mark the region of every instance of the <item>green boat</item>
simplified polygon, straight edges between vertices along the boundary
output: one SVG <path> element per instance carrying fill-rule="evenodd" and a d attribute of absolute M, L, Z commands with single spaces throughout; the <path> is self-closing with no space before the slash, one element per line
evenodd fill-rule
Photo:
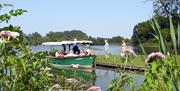
<path fill-rule="evenodd" d="M 96 56 L 94 55 L 78 55 L 74 56 L 48 56 L 49 60 L 49 63 L 55 67 L 59 67 L 63 68 L 66 67 L 71 68 L 69 67 L 75 68 L 86 69 L 93 68 L 93 66 Z M 73 43 L 82 44 L 92 44 L 92 41 L 64 41 L 60 42 L 46 42 L 42 44 L 45 45 L 69 45 L 69 53 L 70 51 L 70 47 Z"/>
<path fill-rule="evenodd" d="M 95 60 L 95 55 L 92 55 L 88 56 L 82 56 L 70 57 L 66 57 L 62 58 L 60 57 L 48 56 L 50 64 L 51 62 L 53 66 L 58 67 L 72 67 L 73 65 L 77 65 L 80 67 L 78 68 L 84 69 L 88 68 L 92 68 Z"/>

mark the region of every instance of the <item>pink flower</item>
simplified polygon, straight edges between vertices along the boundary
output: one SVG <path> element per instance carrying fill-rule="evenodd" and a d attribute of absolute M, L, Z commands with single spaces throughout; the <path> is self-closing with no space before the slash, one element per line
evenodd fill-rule
<path fill-rule="evenodd" d="M 54 77 L 54 75 L 52 74 L 48 74 L 49 77 Z"/>
<path fill-rule="evenodd" d="M 1 31 L 0 34 L 1 37 L 7 37 L 11 36 L 11 35 L 10 31 Z"/>
<path fill-rule="evenodd" d="M 164 56 L 161 52 L 152 52 L 152 53 L 148 55 L 148 57 L 145 61 L 145 63 L 149 63 L 155 60 L 156 59 L 161 59 L 165 58 L 165 54 Z"/>
<path fill-rule="evenodd" d="M 87 91 L 101 91 L 101 88 L 98 86 L 91 86 L 90 89 L 89 87 Z"/>
<path fill-rule="evenodd" d="M 0 33 L 0 37 L 6 37 L 11 38 L 9 37 L 15 38 L 20 35 L 18 32 L 5 31 L 1 31 Z"/>

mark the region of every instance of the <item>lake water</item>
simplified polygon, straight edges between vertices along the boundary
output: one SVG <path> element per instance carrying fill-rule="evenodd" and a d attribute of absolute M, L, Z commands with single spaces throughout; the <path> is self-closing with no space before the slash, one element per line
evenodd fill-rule
<path fill-rule="evenodd" d="M 34 53 L 40 51 L 51 51 L 53 49 L 62 50 L 62 46 L 58 46 L 50 45 L 46 46 L 41 45 L 37 46 L 31 46 L 32 52 Z M 117 46 L 111 45 L 109 46 L 110 48 L 110 54 L 113 55 L 120 55 L 121 52 L 120 47 L 121 46 Z M 93 52 L 94 54 L 99 55 L 104 55 L 104 46 L 92 46 Z M 129 46 L 126 47 L 128 48 L 135 51 L 136 52 L 137 51 L 137 47 Z M 80 49 L 84 49 L 84 47 L 82 46 L 80 46 Z M 68 47 L 67 48 L 68 50 Z"/>
<path fill-rule="evenodd" d="M 106 91 L 108 87 L 108 86 L 113 79 L 117 77 L 119 78 L 121 76 L 117 73 L 113 71 L 115 70 L 112 69 L 98 68 L 95 70 L 96 75 L 96 79 L 95 84 L 96 85 L 100 86 L 102 91 Z M 135 87 L 134 85 L 135 89 L 137 89 L 139 87 L 142 82 L 144 78 L 143 73 L 132 72 L 128 72 L 127 75 L 132 75 L 134 78 L 134 83 Z M 130 91 L 129 87 L 126 87 L 126 91 Z"/>
<path fill-rule="evenodd" d="M 94 83 L 96 84 L 94 85 L 97 85 L 101 87 L 102 91 L 106 91 L 108 87 L 108 86 L 113 79 L 117 77 L 121 77 L 120 76 L 118 73 L 114 72 L 114 69 L 109 69 L 101 67 L 100 68 L 96 68 L 95 71 L 96 79 Z M 37 46 L 31 46 L 31 49 L 33 53 L 35 53 L 39 51 L 51 51 L 53 49 L 62 50 L 62 47 L 60 46 L 44 46 L 41 45 Z M 143 75 L 144 74 L 140 73 L 129 72 L 126 74 L 131 75 L 134 77 L 134 81 L 135 87 L 138 87 L 142 82 L 144 78 L 143 79 Z M 104 46 L 92 46 L 94 50 L 94 52 L 93 50 L 94 54 L 99 55 L 104 55 Z M 120 46 L 110 46 L 110 53 L 113 55 L 119 55 L 121 53 Z M 131 46 L 127 46 L 128 48 L 133 50 L 135 51 L 138 49 L 135 47 Z M 80 46 L 80 49 L 82 49 L 85 47 Z M 127 88 L 126 87 L 127 91 L 131 90 L 128 88 Z"/>

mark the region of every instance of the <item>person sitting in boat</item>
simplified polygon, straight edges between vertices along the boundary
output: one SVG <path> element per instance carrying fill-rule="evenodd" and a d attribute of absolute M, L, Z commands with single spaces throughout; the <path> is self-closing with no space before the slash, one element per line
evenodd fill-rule
<path fill-rule="evenodd" d="M 73 52 L 74 54 L 78 54 L 79 55 L 80 54 L 80 50 L 76 42 L 77 42 L 77 39 L 74 39 L 75 44 L 74 42 L 73 45 Z"/>
<path fill-rule="evenodd" d="M 63 57 L 75 57 L 79 55 L 73 54 L 73 52 L 71 51 L 66 55 Z"/>
<path fill-rule="evenodd" d="M 59 51 L 61 52 L 56 52 L 55 55 L 55 57 L 64 57 L 64 56 L 63 52 Z"/>
<path fill-rule="evenodd" d="M 88 55 L 92 55 L 92 52 L 90 48 L 90 45 L 86 45 L 87 48 L 85 52 L 87 56 Z"/>
<path fill-rule="evenodd" d="M 66 45 L 64 44 L 62 44 L 63 50 L 62 51 L 64 55 L 68 54 L 66 52 Z"/>
<path fill-rule="evenodd" d="M 80 56 L 85 56 L 86 55 L 83 51 L 82 49 L 79 55 Z"/>

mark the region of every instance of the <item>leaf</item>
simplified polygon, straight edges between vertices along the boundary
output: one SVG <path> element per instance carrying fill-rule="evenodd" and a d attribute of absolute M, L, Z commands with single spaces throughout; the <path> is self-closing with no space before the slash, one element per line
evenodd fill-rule
<path fill-rule="evenodd" d="M 152 73 L 155 73 L 158 65 L 157 64 L 155 61 L 151 63 L 151 67 L 152 65 L 151 69 Z"/>
<path fill-rule="evenodd" d="M 135 35 L 140 45 L 142 51 L 145 56 L 147 56 L 147 54 L 145 50 L 138 37 L 136 33 Z"/>
<path fill-rule="evenodd" d="M 36 61 L 32 63 L 34 71 L 35 69 L 36 71 L 37 63 L 38 61 Z"/>
<path fill-rule="evenodd" d="M 25 71 L 25 75 L 27 72 L 25 62 L 22 60 L 21 59 L 21 63 L 24 73 Z"/>
<path fill-rule="evenodd" d="M 177 27 L 178 35 L 178 48 L 180 52 L 180 24 L 178 24 L 178 29 Z"/>
<path fill-rule="evenodd" d="M 173 49 L 174 49 L 176 55 L 177 55 L 177 51 L 176 42 L 176 38 L 175 31 L 172 20 L 170 15 L 169 14 L 170 27 L 170 33 L 173 45 Z"/>

